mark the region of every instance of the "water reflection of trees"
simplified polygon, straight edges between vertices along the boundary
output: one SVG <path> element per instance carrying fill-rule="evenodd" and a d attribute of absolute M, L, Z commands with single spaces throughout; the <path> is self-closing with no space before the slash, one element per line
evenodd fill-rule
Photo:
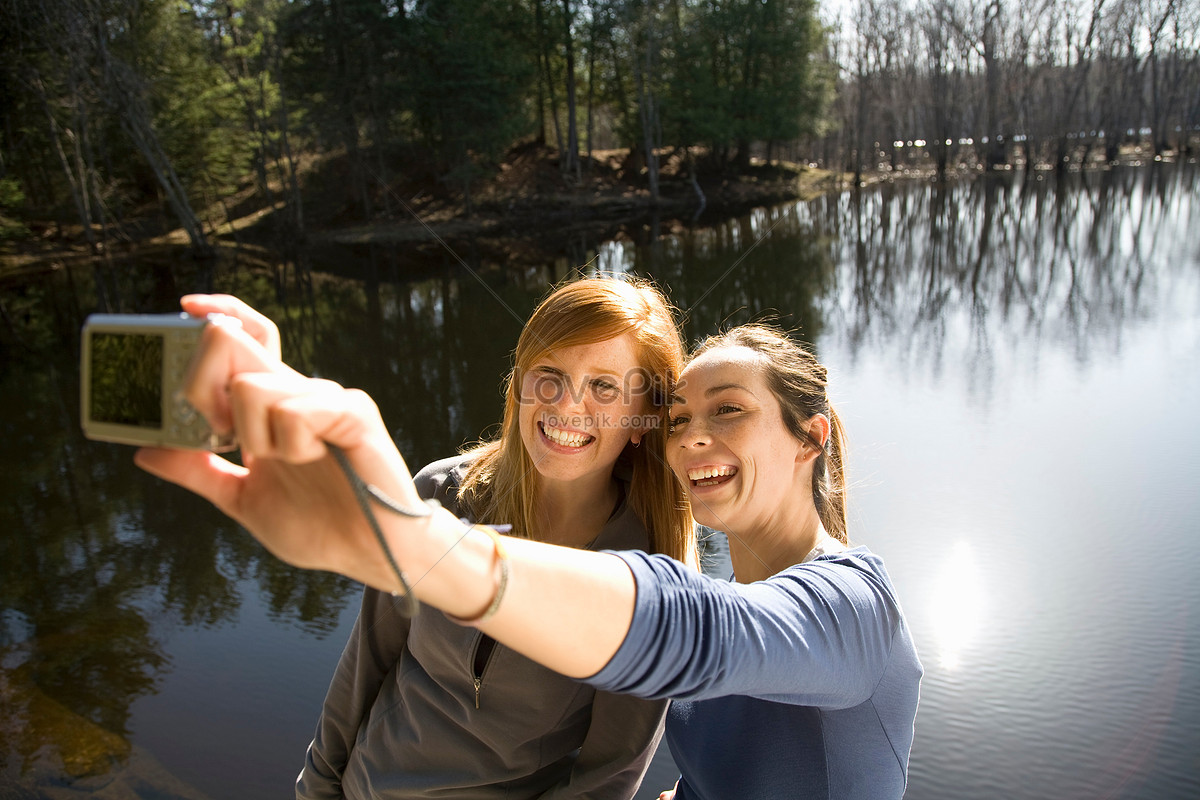
<path fill-rule="evenodd" d="M 1067 348 L 1080 363 L 1119 345 L 1125 325 L 1152 311 L 1165 275 L 1185 259 L 1176 257 L 1195 219 L 1196 168 L 1183 165 L 1141 170 L 1121 170 L 1056 177 L 1033 174 L 1022 179 L 991 178 L 947 186 L 885 187 L 848 194 L 814 212 L 817 229 L 833 232 L 833 260 L 838 264 L 835 290 L 820 303 L 828 328 L 847 343 L 852 355 L 868 344 L 939 374 L 949 353 L 960 350 L 978 390 L 986 391 L 998 341 L 1004 339 L 1036 358 L 1041 347 Z"/>
<path fill-rule="evenodd" d="M 114 462 L 117 454 L 84 444 L 76 434 L 77 402 L 68 400 L 70 380 L 62 380 L 62 369 L 35 372 L 20 368 L 4 370 L 5 435 L 0 438 L 0 475 L 6 494 L 0 516 L 0 606 L 4 611 L 0 636 L 6 718 L 20 720 L 15 730 L 0 730 L 2 756 L 18 756 L 23 770 L 46 744 L 67 749 L 60 754 L 69 769 L 91 770 L 109 757 L 124 757 L 130 705 L 135 698 L 153 690 L 166 660 L 138 599 L 161 579 L 160 574 L 148 579 L 146 554 L 131 539 L 143 512 L 137 503 L 148 480 L 137 486 L 130 472 Z M 13 403 L 16 391 L 26 403 Z"/>
<path fill-rule="evenodd" d="M 1119 345 L 1127 325 L 1154 310 L 1171 269 L 1196 257 L 1186 250 L 1189 230 L 1197 225 L 1195 164 L 1165 165 L 1073 174 L 1032 172 L 944 184 L 904 183 L 888 184 L 754 212 L 714 227 L 675 230 L 659 236 L 634 234 L 598 247 L 596 262 L 601 269 L 646 273 L 665 283 L 688 317 L 688 333 L 693 338 L 773 310 L 808 341 L 843 341 L 853 359 L 866 348 L 888 352 L 936 380 L 949 365 L 946 358 L 961 359 L 975 392 L 989 390 L 1001 342 L 1032 359 L 1045 347 L 1065 348 L 1080 363 Z"/>
<path fill-rule="evenodd" d="M 607 254 L 601 262 L 615 269 L 634 271 L 654 278 L 669 290 L 672 300 L 685 312 L 687 336 L 695 340 L 724 327 L 769 315 L 776 317 L 780 324 L 796 329 L 803 338 L 814 342 L 821 333 L 824 323 L 818 300 L 829 290 L 833 276 L 828 239 L 813 232 L 812 208 L 804 203 L 757 210 L 714 227 L 678 230 L 646 242 L 628 241 L 619 244 L 621 252 Z"/>

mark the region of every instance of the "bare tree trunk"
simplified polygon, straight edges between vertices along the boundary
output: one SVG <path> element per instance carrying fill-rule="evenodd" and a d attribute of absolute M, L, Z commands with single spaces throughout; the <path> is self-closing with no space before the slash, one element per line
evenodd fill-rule
<path fill-rule="evenodd" d="M 90 248 L 94 253 L 98 249 L 92 225 L 86 188 L 81 185 L 83 178 L 73 169 L 62 144 L 63 135 L 72 140 L 77 137 L 70 131 L 62 132 L 50 106 L 40 77 L 35 71 L 28 83 L 37 93 L 47 119 L 51 139 L 63 170 L 86 239 Z"/>
<path fill-rule="evenodd" d="M 983 33 L 983 52 L 985 72 L 985 128 L 988 138 L 986 165 L 991 169 L 1006 163 L 1005 149 L 1000 111 L 1000 66 L 998 49 L 1000 6 L 999 0 L 989 0 L 985 13 Z"/>
<path fill-rule="evenodd" d="M 935 155 L 938 180 L 944 180 L 948 168 L 950 146 L 945 143 L 953 135 L 950 125 L 949 94 L 949 84 L 946 67 L 946 49 L 948 41 L 944 6 L 937 4 L 931 17 L 927 19 L 925 27 L 926 42 L 932 61 L 929 78 L 933 117 L 933 129 L 938 133 L 938 140 L 935 146 Z"/>
<path fill-rule="evenodd" d="M 79 183 L 78 187 L 83 205 L 83 212 L 86 216 L 87 239 L 94 250 L 98 247 L 93 238 L 93 225 L 95 218 L 93 203 L 97 193 L 93 191 L 94 176 L 91 174 L 90 163 L 85 159 L 83 141 L 86 135 L 87 115 L 80 93 L 80 88 L 75 79 L 74 71 L 70 70 L 68 77 L 68 83 L 72 102 L 73 124 L 66 132 L 71 145 L 71 155 L 74 165 L 74 171 Z"/>
<path fill-rule="evenodd" d="M 284 164 L 280 165 L 277 160 L 276 169 L 279 171 L 281 182 L 286 189 L 287 205 L 290 215 L 290 222 L 295 234 L 302 236 L 305 231 L 303 201 L 300 189 L 297 167 L 297 160 L 291 148 L 287 95 L 282 81 L 276 81 L 276 87 L 279 94 L 277 128 L 280 135 L 280 151 Z M 272 36 L 267 46 L 269 62 L 277 75 L 282 69 L 282 57 L 278 38 Z"/>
<path fill-rule="evenodd" d="M 588 76 L 586 120 L 587 158 L 590 166 L 593 158 L 594 142 L 594 114 L 595 92 L 595 78 L 597 54 L 597 38 L 596 33 L 598 25 L 594 10 L 592 21 L 589 31 L 588 58 Z"/>
<path fill-rule="evenodd" d="M 105 36 L 101 33 L 94 38 L 102 83 L 99 87 L 105 102 L 114 112 L 120 123 L 153 172 L 159 185 L 195 251 L 205 254 L 211 250 L 204 233 L 202 225 L 191 207 L 187 192 L 160 143 L 152 124 L 149 110 L 142 94 L 141 79 L 129 65 L 110 57 Z"/>
<path fill-rule="evenodd" d="M 656 204 L 660 198 L 658 165 L 655 141 L 655 135 L 658 125 L 658 115 L 654 93 L 649 83 L 653 76 L 655 32 L 654 34 L 655 0 L 647 0 L 642 32 L 644 48 L 643 53 L 633 59 L 642 133 L 642 146 L 644 150 L 651 201 Z"/>
<path fill-rule="evenodd" d="M 1168 125 L 1164 108 L 1166 104 L 1163 99 L 1165 81 L 1163 78 L 1158 51 L 1163 31 L 1175 8 L 1175 0 L 1168 0 L 1161 17 L 1149 32 L 1149 51 L 1147 57 L 1147 66 L 1150 72 L 1151 96 L 1151 112 L 1150 116 L 1154 151 L 1156 156 L 1161 155 L 1169 148 L 1166 137 Z"/>
<path fill-rule="evenodd" d="M 855 186 L 857 186 L 862 182 L 864 161 L 863 154 L 865 147 L 865 136 L 866 100 L 867 82 L 865 58 L 860 58 L 858 66 L 858 79 L 856 111 L 856 120 L 853 145 L 854 153 L 853 170 Z"/>
<path fill-rule="evenodd" d="M 80 127 L 80 136 L 76 146 L 82 160 L 82 174 L 87 177 L 84 183 L 85 190 L 91 192 L 91 200 L 92 216 L 99 226 L 102 246 L 107 250 L 109 234 L 109 215 L 103 195 L 99 170 L 96 168 L 95 155 L 92 143 L 91 129 L 85 107 L 81 115 L 83 123 Z"/>
<path fill-rule="evenodd" d="M 550 108 L 550 114 L 553 124 L 556 149 L 561 160 L 564 155 L 564 145 L 560 122 L 558 117 L 557 102 L 549 52 L 548 37 L 546 30 L 542 0 L 534 0 L 537 34 L 539 42 L 539 61 L 541 65 L 542 80 L 547 92 Z"/>
<path fill-rule="evenodd" d="M 137 102 L 130 101 L 125 104 L 125 109 L 121 115 L 121 124 L 153 172 L 179 222 L 188 236 L 192 246 L 198 252 L 209 252 L 211 248 L 203 231 L 202 225 L 192 209 L 183 185 L 160 144 L 147 116 Z"/>
<path fill-rule="evenodd" d="M 540 76 L 536 83 L 536 101 L 537 132 L 535 138 L 536 145 L 543 146 L 546 144 L 546 107 L 547 101 L 545 95 L 545 90 Z M 539 55 L 538 62 L 538 68 L 539 76 L 541 73 L 541 59 Z"/>
<path fill-rule="evenodd" d="M 564 45 L 566 60 L 567 140 L 564 156 L 560 161 L 560 168 L 563 175 L 573 176 L 577 182 L 581 178 L 580 169 L 578 133 L 576 114 L 575 49 L 572 30 L 573 16 L 570 0 L 562 0 L 564 16 Z"/>
<path fill-rule="evenodd" d="M 629 109 L 629 101 L 626 92 L 624 74 L 621 68 L 625 60 L 618 51 L 617 44 L 610 34 L 608 42 L 614 75 L 614 82 L 617 106 L 620 110 L 623 117 L 628 117 Z"/>
<path fill-rule="evenodd" d="M 1101 21 L 1102 11 L 1106 0 L 1094 0 L 1090 23 L 1083 41 L 1077 48 L 1077 56 L 1075 68 L 1065 72 L 1074 82 L 1070 89 L 1059 117 L 1059 129 L 1056 148 L 1056 169 L 1060 171 L 1065 170 L 1070 157 L 1066 135 L 1068 127 L 1070 126 L 1080 99 L 1087 84 L 1094 58 L 1093 51 L 1096 35 Z"/>
<path fill-rule="evenodd" d="M 281 146 L 287 170 L 283 177 L 288 190 L 288 206 L 291 213 L 291 221 L 297 234 L 304 234 L 304 216 L 302 195 L 300 191 L 297 169 L 297 161 L 291 149 L 290 144 L 287 107 L 283 89 L 280 85 L 280 128 Z"/>
<path fill-rule="evenodd" d="M 51 130 L 51 135 L 58 155 L 70 188 L 71 193 L 84 234 L 90 248 L 93 252 L 97 251 L 98 247 L 90 214 L 88 197 L 86 188 L 80 185 L 83 178 L 77 175 L 70 163 L 62 146 L 58 124 L 47 109 Z M 64 133 L 71 141 L 77 137 L 69 130 Z"/>

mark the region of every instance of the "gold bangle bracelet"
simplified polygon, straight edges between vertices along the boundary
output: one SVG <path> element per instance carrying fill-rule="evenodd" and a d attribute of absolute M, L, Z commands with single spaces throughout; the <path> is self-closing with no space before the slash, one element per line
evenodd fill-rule
<path fill-rule="evenodd" d="M 477 617 L 466 619 L 447 615 L 456 622 L 467 625 L 478 624 L 486 621 L 496 614 L 505 595 L 510 575 L 510 566 L 508 554 L 501 535 L 490 526 L 476 526 L 487 534 L 494 544 L 496 558 L 500 565 L 500 577 L 495 594 L 488 607 Z"/>

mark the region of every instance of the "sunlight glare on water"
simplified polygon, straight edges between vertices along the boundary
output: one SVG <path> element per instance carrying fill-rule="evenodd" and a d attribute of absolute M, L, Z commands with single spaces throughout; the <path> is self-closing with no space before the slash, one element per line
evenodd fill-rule
<path fill-rule="evenodd" d="M 964 652 L 976 639 L 985 614 L 985 584 L 970 542 L 965 540 L 958 540 L 951 546 L 934 579 L 931 595 L 933 607 L 929 613 L 932 629 L 937 641 L 937 656 L 943 669 L 954 670 L 962 666 Z"/>

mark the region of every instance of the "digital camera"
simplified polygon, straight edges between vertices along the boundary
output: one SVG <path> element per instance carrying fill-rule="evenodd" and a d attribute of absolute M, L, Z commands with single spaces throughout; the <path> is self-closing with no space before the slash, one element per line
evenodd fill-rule
<path fill-rule="evenodd" d="M 182 314 L 138 315 L 95 314 L 88 317 L 82 331 L 81 362 L 81 424 L 86 438 L 132 445 L 227 451 L 236 448 L 234 437 L 214 435 L 206 421 L 183 397 L 182 388 L 191 357 L 209 320 Z"/>

